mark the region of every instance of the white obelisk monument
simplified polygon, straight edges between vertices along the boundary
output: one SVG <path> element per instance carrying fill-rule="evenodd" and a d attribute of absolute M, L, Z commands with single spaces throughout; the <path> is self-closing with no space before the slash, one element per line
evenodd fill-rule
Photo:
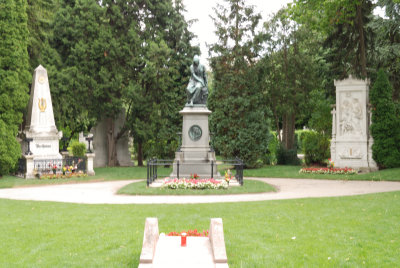
<path fill-rule="evenodd" d="M 24 132 L 26 139 L 33 139 L 30 142 L 30 153 L 28 150 L 27 142 L 25 142 L 22 150 L 27 162 L 26 178 L 30 178 L 34 176 L 33 171 L 33 161 L 43 159 L 63 159 L 59 152 L 59 140 L 62 136 L 62 132 L 59 132 L 56 127 L 54 117 L 51 97 L 47 71 L 43 66 L 39 65 L 34 71 L 31 90 L 26 123 Z"/>

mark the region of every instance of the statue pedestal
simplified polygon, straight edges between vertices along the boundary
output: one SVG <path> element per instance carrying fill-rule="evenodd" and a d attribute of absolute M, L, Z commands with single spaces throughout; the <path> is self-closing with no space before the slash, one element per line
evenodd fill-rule
<path fill-rule="evenodd" d="M 95 174 L 94 168 L 93 161 L 95 157 L 95 154 L 93 153 L 86 153 L 87 161 L 86 165 L 86 169 L 88 176 L 94 176 Z"/>
<path fill-rule="evenodd" d="M 170 176 L 172 178 L 190 178 L 190 174 L 196 174 L 202 178 L 217 178 L 221 175 L 217 172 L 217 168 L 215 154 L 211 149 L 209 143 L 210 139 L 208 122 L 208 118 L 211 113 L 205 105 L 194 105 L 193 107 L 187 106 L 179 113 L 183 116 L 182 135 L 182 143 L 180 151 L 176 152 L 173 168 L 173 171 Z"/>

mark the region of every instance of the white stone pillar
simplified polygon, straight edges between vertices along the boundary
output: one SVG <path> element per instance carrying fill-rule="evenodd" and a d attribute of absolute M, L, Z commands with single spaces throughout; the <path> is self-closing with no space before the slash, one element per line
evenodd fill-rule
<path fill-rule="evenodd" d="M 95 153 L 87 153 L 86 155 L 87 159 L 86 168 L 87 174 L 90 176 L 94 176 L 95 174 L 95 172 L 93 166 L 93 162 L 95 155 Z"/>
<path fill-rule="evenodd" d="M 34 156 L 32 155 L 23 155 L 24 160 L 25 158 L 26 164 L 26 171 L 24 175 L 25 179 L 31 179 L 35 178 L 34 165 Z"/>

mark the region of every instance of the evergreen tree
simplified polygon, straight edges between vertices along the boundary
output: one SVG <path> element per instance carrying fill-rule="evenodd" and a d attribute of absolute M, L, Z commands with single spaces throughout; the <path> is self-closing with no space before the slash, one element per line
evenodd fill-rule
<path fill-rule="evenodd" d="M 375 34 L 374 43 L 374 50 L 370 54 L 371 58 L 370 60 L 375 63 L 373 68 L 376 69 L 383 68 L 388 73 L 389 79 L 393 88 L 393 97 L 396 101 L 400 99 L 400 61 L 398 60 L 400 57 L 400 3 L 396 3 L 392 0 L 379 0 L 378 5 L 383 8 L 385 8 L 385 19 L 378 16 L 374 16 L 373 19 L 369 25 Z"/>
<path fill-rule="evenodd" d="M 315 90 L 321 95 L 324 95 L 323 88 L 321 90 L 322 80 L 325 76 L 323 71 L 326 67 L 324 62 L 321 62 L 318 51 L 321 42 L 319 34 L 314 34 L 310 29 L 304 26 L 300 26 L 295 22 L 289 19 L 286 9 L 282 9 L 265 24 L 265 28 L 267 32 L 271 34 L 272 38 L 267 41 L 267 54 L 261 62 L 269 71 L 265 73 L 264 78 L 265 83 L 261 85 L 265 93 L 266 102 L 272 111 L 273 115 L 278 139 L 281 142 L 283 154 L 294 160 L 288 160 L 293 163 L 297 158 L 297 150 L 295 140 L 295 127 L 297 119 L 301 119 L 312 114 L 313 107 L 308 104 L 310 100 L 310 91 Z"/>
<path fill-rule="evenodd" d="M 367 26 L 373 9 L 373 5 L 371 0 L 316 0 L 312 1 L 304 0 L 295 0 L 291 8 L 294 19 L 301 24 L 307 24 L 310 28 L 315 29 L 326 36 L 325 47 L 329 52 L 327 59 L 331 64 L 336 78 L 347 78 L 350 73 L 358 77 L 367 77 L 367 72 L 370 65 L 367 61 L 367 52 L 371 45 L 372 35 Z"/>
<path fill-rule="evenodd" d="M 178 112 L 184 105 L 184 86 L 189 76 L 187 69 L 191 59 L 197 50 L 189 44 L 194 35 L 187 30 L 187 24 L 182 14 L 183 6 L 181 0 L 171 1 L 129 0 L 104 0 L 100 2 L 88 0 L 77 0 L 63 4 L 56 16 L 54 27 L 55 34 L 51 43 L 60 55 L 54 55 L 52 64 L 61 71 L 56 72 L 53 86 L 59 108 L 56 114 L 65 129 L 68 125 L 73 133 L 88 129 L 101 119 L 106 119 L 108 127 L 108 166 L 116 165 L 116 143 L 121 137 L 129 132 L 133 137 L 138 152 L 139 164 L 143 164 L 144 149 L 153 156 L 171 156 L 177 146 L 177 133 L 181 119 Z M 125 124 L 119 129 L 114 128 L 115 119 L 125 109 Z"/>
<path fill-rule="evenodd" d="M 127 133 L 128 129 L 126 122 L 119 130 L 115 126 L 115 119 L 125 110 L 126 117 L 130 117 L 132 103 L 130 97 L 137 86 L 137 67 L 140 63 L 138 55 L 141 45 L 136 31 L 141 25 L 137 23 L 138 5 L 133 2 L 104 0 L 100 2 L 85 0 L 79 0 L 74 3 L 70 2 L 62 6 L 56 16 L 54 28 L 55 33 L 53 43 L 60 56 L 60 64 L 61 70 L 57 75 L 56 94 L 59 100 L 62 119 L 65 125 L 76 126 L 75 131 L 79 131 L 86 126 L 88 131 L 98 120 L 105 119 L 107 126 L 108 156 L 108 166 L 118 165 L 117 158 L 116 144 L 121 137 Z M 76 121 L 80 121 L 80 125 L 75 125 Z"/>
<path fill-rule="evenodd" d="M 387 168 L 400 167 L 400 118 L 398 114 L 396 114 L 396 108 L 394 103 L 392 100 L 392 88 L 385 72 L 381 69 L 378 73 L 376 81 L 370 93 L 370 102 L 372 106 L 372 117 L 371 132 L 374 142 L 372 147 L 373 153 L 373 158 L 380 168 Z"/>
<path fill-rule="evenodd" d="M 28 52 L 30 60 L 31 72 L 40 64 L 45 64 L 46 58 L 45 53 L 46 50 L 50 49 L 48 42 L 50 37 L 52 33 L 51 25 L 60 0 L 27 0 L 28 29 L 29 30 L 28 47 Z"/>
<path fill-rule="evenodd" d="M 247 167 L 255 167 L 259 164 L 267 149 L 269 135 L 266 109 L 262 102 L 262 92 L 260 88 L 261 78 L 256 62 L 261 50 L 261 44 L 265 36 L 256 33 L 256 28 L 262 16 L 254 12 L 254 7 L 245 5 L 245 0 L 225 0 L 226 7 L 218 4 L 214 9 L 215 13 L 214 21 L 219 41 L 210 46 L 211 65 L 214 77 L 213 84 L 213 90 L 209 97 L 209 108 L 214 112 L 211 116 L 210 125 L 211 130 L 214 134 L 213 143 L 217 151 L 225 157 L 239 157 L 244 161 Z"/>
<path fill-rule="evenodd" d="M 140 57 L 143 61 L 138 70 L 138 87 L 133 96 L 134 103 L 141 103 L 142 105 L 133 106 L 130 129 L 137 149 L 138 164 L 142 166 L 144 157 L 151 157 L 172 158 L 178 145 L 177 131 L 180 132 L 182 119 L 179 113 L 185 102 L 185 90 L 190 76 L 189 69 L 193 56 L 200 51 L 197 47 L 193 47 L 190 43 L 194 36 L 188 29 L 190 22 L 186 22 L 183 15 L 184 6 L 181 0 L 169 1 L 145 1 L 138 19 L 144 24 L 138 33 L 141 39 L 146 44 L 141 48 Z"/>
<path fill-rule="evenodd" d="M 14 168 L 21 155 L 20 147 L 16 139 L 18 128 L 22 121 L 22 112 L 27 106 L 30 75 L 27 48 L 28 31 L 27 27 L 26 0 L 5 0 L 0 2 L 0 31 L 1 35 L 0 42 L 0 176 L 9 172 Z"/>

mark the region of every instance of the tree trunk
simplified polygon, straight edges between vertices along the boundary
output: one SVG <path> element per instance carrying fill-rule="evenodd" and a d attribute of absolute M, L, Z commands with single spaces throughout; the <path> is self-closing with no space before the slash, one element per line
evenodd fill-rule
<path fill-rule="evenodd" d="M 283 115 L 282 134 L 282 143 L 285 149 L 287 150 L 296 149 L 294 148 L 295 126 L 295 114 L 294 112 L 290 112 Z"/>
<path fill-rule="evenodd" d="M 142 142 L 139 142 L 138 145 L 138 166 L 143 166 L 143 153 Z"/>
<path fill-rule="evenodd" d="M 117 139 L 115 131 L 115 123 L 113 119 L 114 118 L 108 118 L 107 121 L 108 128 L 107 135 L 108 155 L 108 166 L 112 167 L 118 165 L 117 159 L 117 155 L 116 144 L 118 139 Z"/>
<path fill-rule="evenodd" d="M 357 29 L 359 33 L 359 46 L 360 50 L 359 53 L 361 69 L 361 74 L 365 79 L 367 76 L 366 57 L 365 37 L 364 34 L 364 27 L 362 9 L 362 2 L 356 6 L 356 11 Z"/>

